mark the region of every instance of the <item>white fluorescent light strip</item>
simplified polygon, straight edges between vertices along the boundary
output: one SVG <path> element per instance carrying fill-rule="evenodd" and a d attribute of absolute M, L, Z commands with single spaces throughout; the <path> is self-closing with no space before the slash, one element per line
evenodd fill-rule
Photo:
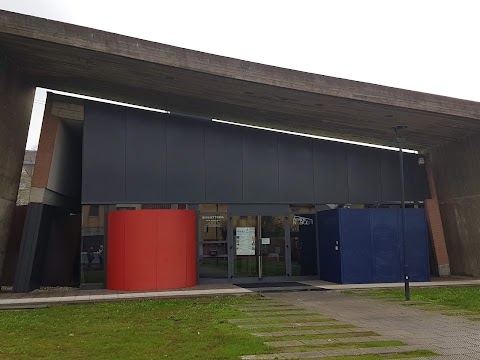
<path fill-rule="evenodd" d="M 144 110 L 152 111 L 157 112 L 170 114 L 170 111 L 141 106 L 132 104 L 124 103 L 111 100 L 82 95 L 71 93 L 56 90 L 48 89 L 43 89 L 49 92 L 61 95 L 78 98 L 99 102 L 117 105 L 133 108 Z"/>
<path fill-rule="evenodd" d="M 215 122 L 238 126 L 270 131 L 311 138 L 331 141 L 350 144 L 396 151 L 398 151 L 398 148 L 380 145 L 359 142 L 334 138 L 319 136 L 308 134 L 289 131 L 268 128 L 222 120 L 218 119 L 211 119 Z M 50 89 L 43 89 L 56 94 L 79 98 L 100 102 L 123 106 L 139 109 L 157 112 L 170 114 L 170 111 L 141 106 L 93 97 L 71 93 Z M 404 152 L 418 154 L 418 151 L 409 149 L 403 149 Z"/>
<path fill-rule="evenodd" d="M 372 144 L 353 141 L 335 138 L 333 138 L 308 134 L 282 130 L 268 128 L 238 123 L 217 119 L 212 119 L 212 121 L 216 122 L 245 127 L 263 130 L 276 132 L 300 136 L 317 139 L 325 140 L 362 146 L 390 150 L 394 151 L 398 151 L 399 148 Z M 403 152 L 409 153 L 418 154 L 418 151 L 409 149 L 403 149 L 402 148 Z M 392 139 L 394 136 L 393 131 L 392 133 Z"/>

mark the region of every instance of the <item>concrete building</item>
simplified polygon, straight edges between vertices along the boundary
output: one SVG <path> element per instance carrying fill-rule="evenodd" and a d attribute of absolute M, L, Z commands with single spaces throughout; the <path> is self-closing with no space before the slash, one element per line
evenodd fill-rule
<path fill-rule="evenodd" d="M 18 206 L 25 205 L 29 204 L 31 183 L 35 164 L 36 154 L 36 150 L 26 150 L 25 153 L 21 175 L 18 192 L 16 204 Z"/>
<path fill-rule="evenodd" d="M 0 84 L 2 105 L 0 143 L 3 148 L 0 155 L 0 269 L 10 230 L 33 97 L 34 85 L 167 110 L 169 114 L 149 113 L 52 96 L 48 98 L 32 186 L 32 191 L 15 279 L 17 291 L 24 291 L 48 280 L 47 272 L 64 274 L 62 281 L 70 281 L 83 260 L 77 252 L 81 231 L 77 230 L 77 243 L 60 241 L 60 229 L 68 233 L 67 222 L 82 224 L 73 214 L 81 214 L 81 206 L 99 207 L 92 217 L 122 209 L 177 208 L 177 215 L 184 211 L 185 229 L 189 228 L 188 211 L 193 209 L 199 218 L 196 230 L 215 228 L 215 250 L 202 234 L 196 234 L 195 268 L 201 275 L 200 258 L 226 267 L 227 279 L 235 273 L 235 256 L 231 250 L 234 227 L 255 228 L 257 241 L 261 241 L 261 226 L 278 232 L 278 216 L 293 219 L 284 222 L 285 240 L 279 247 L 271 242 L 271 261 L 284 256 L 285 276 L 293 276 L 293 251 L 287 249 L 295 235 L 290 234 L 296 216 L 309 223 L 309 214 L 329 204 L 359 204 L 364 207 L 399 206 L 399 173 L 396 153 L 336 144 L 213 123 L 210 119 L 220 119 L 245 124 L 394 146 L 393 125 L 408 125 L 405 147 L 418 150 L 426 162 L 426 167 L 419 167 L 416 155 L 407 157 L 407 198 L 410 206 L 425 207 L 432 243 L 432 259 L 439 275 L 457 274 L 478 276 L 480 272 L 477 215 L 480 191 L 477 185 L 480 104 L 467 101 L 310 74 L 187 50 L 72 25 L 1 11 L 0 16 L 0 46 L 2 57 Z M 99 262 L 100 244 L 82 249 L 91 267 Z M 111 221 L 126 227 L 129 211 Z M 185 236 L 185 259 L 193 257 L 187 245 L 191 234 Z M 90 232 L 84 219 L 83 236 L 101 236 Z M 158 156 L 156 166 L 149 164 L 153 148 Z M 46 257 L 57 258 L 66 259 L 60 264 L 45 261 Z M 192 282 L 192 271 L 185 272 L 186 285 Z M 160 223 L 162 219 L 152 217 L 149 221 Z M 48 262 L 53 268 L 40 270 Z M 160 263 L 153 264 L 162 274 Z M 263 224 L 261 216 L 271 217 Z"/>

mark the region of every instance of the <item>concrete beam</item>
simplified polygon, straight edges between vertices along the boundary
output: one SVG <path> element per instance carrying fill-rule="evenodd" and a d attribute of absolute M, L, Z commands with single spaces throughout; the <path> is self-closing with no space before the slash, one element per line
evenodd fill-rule
<path fill-rule="evenodd" d="M 16 61 L 38 86 L 93 96 L 208 118 L 214 118 L 252 125 L 393 146 L 395 142 L 391 128 L 399 124 L 408 125 L 407 147 L 420 150 L 480 132 L 480 104 L 475 102 L 398 89 L 297 71 L 204 53 L 40 18 L 0 10 L 0 48 Z"/>
<path fill-rule="evenodd" d="M 3 270 L 7 246 L 10 235 L 11 227 L 20 179 L 33 102 L 35 91 L 35 87 L 26 80 L 16 66 L 5 56 L 0 53 L 0 278 Z"/>

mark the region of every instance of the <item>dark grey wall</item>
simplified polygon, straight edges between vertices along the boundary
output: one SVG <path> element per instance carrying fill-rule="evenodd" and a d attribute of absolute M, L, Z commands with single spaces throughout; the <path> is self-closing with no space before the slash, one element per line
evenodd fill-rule
<path fill-rule="evenodd" d="M 57 193 L 73 199 L 78 208 L 81 192 L 81 170 L 82 148 L 82 142 L 81 123 L 71 120 L 60 119 L 58 124 L 49 175 L 48 180 L 47 188 Z"/>
<path fill-rule="evenodd" d="M 398 153 L 389 151 L 241 127 L 174 115 L 150 112 L 91 102 L 85 104 L 82 203 L 168 202 L 175 203 L 370 203 L 400 200 L 400 194 Z M 406 154 L 406 200 L 423 200 L 428 197 L 428 187 L 424 168 L 417 164 L 416 155 Z"/>

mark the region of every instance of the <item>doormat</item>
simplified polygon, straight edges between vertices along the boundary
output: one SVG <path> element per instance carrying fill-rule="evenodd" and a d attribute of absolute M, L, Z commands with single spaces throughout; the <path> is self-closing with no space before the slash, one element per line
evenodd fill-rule
<path fill-rule="evenodd" d="M 236 284 L 234 285 L 247 289 L 262 291 L 260 290 L 269 288 L 267 289 L 274 291 L 289 291 L 287 290 L 296 291 L 303 290 L 322 291 L 326 291 L 327 289 L 320 288 L 312 286 L 307 284 L 296 282 L 254 282 L 256 283 Z"/>
<path fill-rule="evenodd" d="M 257 288 L 276 287 L 309 287 L 310 285 L 305 284 L 297 282 L 254 282 L 256 283 L 236 284 L 234 285 L 244 288 Z"/>

